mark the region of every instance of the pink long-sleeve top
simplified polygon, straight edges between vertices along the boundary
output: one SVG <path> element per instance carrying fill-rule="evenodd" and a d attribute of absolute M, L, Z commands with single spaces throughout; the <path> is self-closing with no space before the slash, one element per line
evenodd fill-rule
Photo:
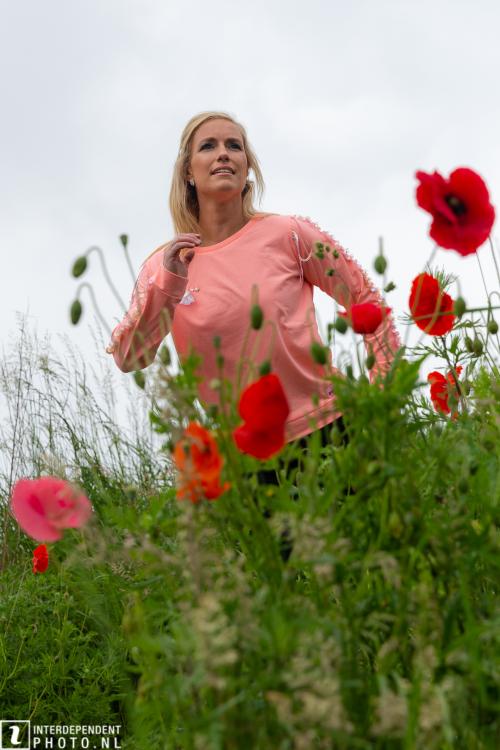
<path fill-rule="evenodd" d="M 359 264 L 329 235 L 308 219 L 280 214 L 260 214 L 251 218 L 239 231 L 217 244 L 195 248 L 195 256 L 189 265 L 187 279 L 164 269 L 162 249 L 149 257 L 141 268 L 126 316 L 115 328 L 107 352 L 113 354 L 117 366 L 125 373 L 150 365 L 164 337 L 170 332 L 181 360 L 190 353 L 191 346 L 203 359 L 197 372 L 204 377 L 198 386 L 201 403 L 219 403 L 219 394 L 211 382 L 219 376 L 213 339 L 218 334 L 224 359 L 223 377 L 231 381 L 236 402 L 243 388 L 258 377 L 258 367 L 265 358 L 271 360 L 271 370 L 279 376 L 289 403 L 290 411 L 285 427 L 285 442 L 294 440 L 333 421 L 341 414 L 335 407 L 335 396 L 326 375 L 339 371 L 333 366 L 331 349 L 327 365 L 317 365 L 311 355 L 311 341 L 323 344 L 318 329 L 313 299 L 313 287 L 317 286 L 346 308 L 355 303 L 372 302 L 383 305 L 383 299 Z M 401 344 L 392 319 L 388 316 L 374 334 L 364 336 L 365 348 L 375 354 L 375 365 L 370 374 L 372 379 L 389 368 L 395 353 Z M 253 284 L 257 286 L 259 304 L 263 310 L 264 322 L 259 331 L 250 328 L 250 308 L 256 300 Z M 316 256 L 315 245 L 319 240 L 333 249 L 321 259 Z M 240 372 L 238 365 L 243 355 L 247 359 Z"/>

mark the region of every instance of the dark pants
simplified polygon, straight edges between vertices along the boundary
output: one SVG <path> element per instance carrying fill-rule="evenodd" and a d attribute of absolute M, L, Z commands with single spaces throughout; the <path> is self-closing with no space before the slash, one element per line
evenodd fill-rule
<path fill-rule="evenodd" d="M 337 429 L 340 434 L 341 441 L 340 444 L 346 446 L 348 442 L 348 437 L 342 417 L 339 418 L 319 429 L 322 447 L 325 447 L 332 442 L 332 429 Z M 284 563 L 288 560 L 293 548 L 293 542 L 291 538 L 289 528 L 285 527 L 281 533 L 280 540 L 280 553 Z M 257 480 L 260 485 L 279 485 L 278 473 L 274 470 L 261 470 L 257 472 Z M 302 457 L 295 458 L 289 462 L 287 468 L 284 459 L 279 459 L 279 469 L 286 469 L 286 476 L 288 480 L 292 474 L 299 469 L 302 471 L 304 467 Z M 314 433 L 311 433 L 293 442 L 303 451 L 307 453 L 310 439 Z M 264 517 L 269 518 L 273 514 L 267 508 L 263 512 Z"/>
<path fill-rule="evenodd" d="M 348 438 L 343 418 L 339 417 L 331 423 L 325 425 L 317 431 L 320 435 L 322 448 L 331 443 L 331 436 L 332 428 L 336 427 L 340 434 L 343 445 L 347 445 Z M 276 470 L 261 470 L 257 472 L 257 479 L 259 484 L 272 484 L 279 485 L 279 480 Z M 301 458 L 295 458 L 288 463 L 286 477 L 290 479 L 290 475 L 298 469 L 303 470 L 304 466 Z M 314 433 L 310 433 L 292 442 L 303 451 L 307 452 L 309 445 L 309 441 Z M 285 461 L 280 456 L 279 461 L 279 470 L 286 468 Z"/>

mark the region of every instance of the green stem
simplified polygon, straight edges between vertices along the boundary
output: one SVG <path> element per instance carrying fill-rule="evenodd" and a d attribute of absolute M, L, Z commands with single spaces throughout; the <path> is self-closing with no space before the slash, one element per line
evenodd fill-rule
<path fill-rule="evenodd" d="M 95 310 L 99 318 L 105 329 L 111 337 L 111 330 L 108 325 L 106 321 L 103 317 L 99 309 L 93 290 L 91 286 L 88 282 L 83 282 L 77 287 L 76 298 L 80 297 L 79 296 L 80 290 L 85 287 L 88 288 Z"/>
<path fill-rule="evenodd" d="M 98 253 L 101 263 L 104 275 L 106 280 L 119 304 L 120 304 L 124 311 L 126 311 L 127 307 L 120 296 L 109 275 L 102 250 L 97 246 L 93 246 L 88 249 L 86 253 L 87 257 L 94 251 Z"/>

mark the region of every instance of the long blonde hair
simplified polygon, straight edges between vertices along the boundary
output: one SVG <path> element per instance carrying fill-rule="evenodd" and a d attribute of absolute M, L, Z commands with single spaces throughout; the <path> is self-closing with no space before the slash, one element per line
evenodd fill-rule
<path fill-rule="evenodd" d="M 255 177 L 255 182 L 248 180 L 242 193 L 243 201 L 243 214 L 246 220 L 258 213 L 254 207 L 255 185 L 257 188 L 259 203 L 262 197 L 265 185 L 257 157 L 248 141 L 245 128 L 230 115 L 224 112 L 208 111 L 197 114 L 191 118 L 182 132 L 179 151 L 174 167 L 169 200 L 169 204 L 174 227 L 176 233 L 193 232 L 199 232 L 199 206 L 196 193 L 196 188 L 188 184 L 187 177 L 187 169 L 190 161 L 192 141 L 195 131 L 205 122 L 212 119 L 225 119 L 235 124 L 241 131 L 245 153 L 247 157 L 248 167 L 253 170 Z"/>

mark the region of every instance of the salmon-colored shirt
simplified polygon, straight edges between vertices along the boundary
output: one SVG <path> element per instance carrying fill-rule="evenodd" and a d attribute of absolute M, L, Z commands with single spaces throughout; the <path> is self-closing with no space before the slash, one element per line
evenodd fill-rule
<path fill-rule="evenodd" d="M 204 377 L 199 385 L 200 403 L 219 403 L 219 396 L 211 381 L 219 377 L 213 340 L 216 334 L 220 337 L 224 365 L 223 376 L 231 381 L 236 402 L 244 387 L 259 377 L 258 366 L 266 359 L 271 360 L 271 370 L 279 376 L 289 403 L 290 411 L 285 427 L 285 442 L 296 439 L 331 422 L 340 415 L 330 383 L 325 378 L 334 369 L 330 349 L 328 365 L 317 365 L 311 355 L 312 340 L 323 343 L 318 330 L 313 299 L 313 287 L 317 286 L 346 308 L 355 303 L 372 302 L 384 305 L 383 299 L 359 264 L 329 235 L 308 219 L 280 214 L 260 214 L 250 219 L 239 231 L 217 244 L 196 248 L 186 279 L 165 269 L 163 265 L 163 251 L 159 250 L 144 262 L 135 286 L 128 312 L 112 333 L 112 340 L 106 351 L 113 354 L 117 366 L 126 373 L 150 365 L 164 337 L 170 332 L 180 359 L 189 354 L 191 346 L 204 359 L 197 372 Z M 370 374 L 371 379 L 389 368 L 400 341 L 391 317 L 387 317 L 375 334 L 363 336 L 367 351 L 372 348 L 377 363 Z M 262 327 L 258 332 L 250 327 L 250 308 L 257 299 L 265 317 Z M 322 260 L 316 257 L 314 244 L 318 240 L 333 248 Z M 238 363 L 243 356 L 246 360 L 238 378 Z M 313 394 L 317 394 L 318 402 L 314 405 Z M 333 269 L 333 275 L 326 275 L 327 269 Z"/>

